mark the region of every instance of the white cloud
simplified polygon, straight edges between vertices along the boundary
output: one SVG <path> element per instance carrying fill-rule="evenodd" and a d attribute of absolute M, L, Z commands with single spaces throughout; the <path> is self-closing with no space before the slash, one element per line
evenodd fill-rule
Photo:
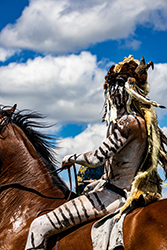
<path fill-rule="evenodd" d="M 148 76 L 148 81 L 150 85 L 150 90 L 149 97 L 159 103 L 167 107 L 167 97 L 166 99 L 167 93 L 167 86 L 166 82 L 167 78 L 167 63 L 162 63 L 164 64 L 159 63 L 154 65 L 154 70 L 149 69 Z M 157 112 L 159 116 L 160 117 L 165 114 L 167 113 L 167 109 L 157 109 Z"/>
<path fill-rule="evenodd" d="M 37 110 L 50 116 L 50 118 L 56 122 L 78 121 L 83 122 L 94 122 L 101 119 L 100 113 L 103 105 L 103 89 L 104 77 L 106 73 L 105 69 L 100 68 L 95 56 L 92 55 L 88 52 L 81 52 L 80 55 L 73 55 L 57 57 L 49 56 L 43 57 L 37 57 L 33 60 L 29 60 L 25 63 L 10 63 L 8 66 L 0 67 L 0 96 L 1 104 L 6 105 L 12 105 L 17 102 L 19 109 L 29 108 L 33 110 Z"/>
<path fill-rule="evenodd" d="M 119 47 L 121 48 L 125 48 L 129 49 L 138 50 L 141 44 L 141 42 L 135 39 L 132 38 L 130 39 L 125 40 L 124 44 Z"/>
<path fill-rule="evenodd" d="M 9 58 L 16 53 L 16 50 L 12 49 L 5 49 L 1 47 L 0 48 L 0 61 L 3 62 L 4 62 Z"/>
<path fill-rule="evenodd" d="M 163 127 L 162 129 L 163 133 L 167 136 L 167 127 Z"/>
<path fill-rule="evenodd" d="M 83 122 L 90 123 L 99 122 L 102 116 L 101 112 L 104 100 L 103 95 L 103 86 L 106 69 L 101 67 L 95 56 L 88 52 L 82 52 L 78 55 L 74 55 L 54 57 L 53 56 L 37 57 L 33 60 L 29 59 L 26 63 L 10 63 L 8 66 L 0 67 L 0 103 L 4 105 L 12 105 L 17 102 L 19 109 L 29 108 L 33 110 L 36 110 L 48 115 L 52 121 L 60 123 L 65 122 Z M 167 64 L 156 64 L 153 72 L 150 68 L 148 75 L 148 79 L 151 88 L 149 97 L 167 107 L 167 86 L 166 84 L 167 74 L 166 70 Z"/>
<path fill-rule="evenodd" d="M 12 105 L 17 102 L 19 109 L 29 108 L 33 110 L 36 110 L 48 115 L 52 121 L 60 123 L 65 122 L 83 122 L 90 123 L 99 122 L 102 116 L 101 112 L 104 100 L 103 95 L 103 88 L 104 78 L 106 74 L 106 69 L 99 66 L 103 65 L 98 62 L 95 56 L 88 52 L 82 52 L 78 55 L 74 55 L 54 57 L 54 56 L 37 57 L 33 60 L 29 59 L 26 63 L 11 63 L 7 66 L 0 67 L 0 103 L 4 105 Z M 149 68 L 148 79 L 150 86 L 150 98 L 167 107 L 167 86 L 166 84 L 167 74 L 166 70 L 167 64 L 155 64 L 155 68 L 153 71 Z"/>
<path fill-rule="evenodd" d="M 77 135 L 73 138 L 74 137 L 69 137 L 61 139 L 59 141 L 58 147 L 61 147 L 58 149 L 56 149 L 57 157 L 60 163 L 62 162 L 62 158 L 66 155 L 77 153 L 84 153 L 89 151 L 96 150 L 102 143 L 106 137 L 107 128 L 106 127 L 104 123 L 102 124 L 97 123 L 95 124 L 88 124 L 87 128 L 81 133 Z M 68 183 L 68 179 L 69 179 L 67 171 L 62 171 L 61 174 L 62 178 L 67 181 L 67 185 Z M 81 166 L 76 164 L 77 172 Z M 73 171 L 71 171 L 73 179 L 74 181 L 73 172 Z"/>
<path fill-rule="evenodd" d="M 102 143 L 106 137 L 107 128 L 106 127 L 104 123 L 102 124 L 96 123 L 98 124 L 88 124 L 87 128 L 81 133 L 73 138 L 74 137 L 68 137 L 61 140 L 59 145 L 60 149 L 57 151 L 59 159 L 62 160 L 63 156 L 76 153 L 84 153 L 90 151 L 96 150 Z"/>
<path fill-rule="evenodd" d="M 31 0 L 29 6 L 24 9 L 21 17 L 17 20 L 15 24 L 9 24 L 0 32 L 0 42 L 1 46 L 21 48 L 26 49 L 30 49 L 43 52 L 49 51 L 58 53 L 75 52 L 81 49 L 86 48 L 91 44 L 107 40 L 108 39 L 121 39 L 128 38 L 129 34 L 134 35 L 135 30 L 137 25 L 148 25 L 158 30 L 167 30 L 167 2 L 164 0 L 155 1 L 135 0 L 121 0 L 113 1 L 107 0 L 101 1 L 87 0 L 83 1 L 69 0 Z M 131 43 L 132 47 L 139 46 L 140 42 L 132 39 Z"/>

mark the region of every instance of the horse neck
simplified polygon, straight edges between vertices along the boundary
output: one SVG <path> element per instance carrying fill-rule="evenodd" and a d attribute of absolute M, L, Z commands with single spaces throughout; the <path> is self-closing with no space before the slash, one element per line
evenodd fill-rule
<path fill-rule="evenodd" d="M 15 129 L 15 134 L 12 128 L 6 129 L 6 133 L 4 135 L 5 139 L 0 141 L 0 155 L 2 156 L 0 160 L 1 162 L 1 184 L 5 184 L 18 181 L 27 180 L 26 182 L 22 183 L 22 185 L 32 188 L 48 196 L 51 196 L 64 198 L 64 194 L 54 185 L 51 179 L 50 175 L 47 174 L 47 169 L 42 161 L 38 155 L 35 149 L 21 129 L 16 126 Z M 0 210 L 1 217 L 7 209 L 12 207 L 14 209 L 18 208 L 19 206 L 28 207 L 30 203 L 35 205 L 37 211 L 38 211 L 38 205 L 40 210 L 44 207 L 46 206 L 42 203 L 53 203 L 55 207 L 61 203 L 62 203 L 62 200 L 58 201 L 57 199 L 57 204 L 52 200 L 47 200 L 37 196 L 31 193 L 15 189 L 9 189 L 2 192 L 0 200 Z M 39 177 L 41 178 L 33 179 L 31 178 Z"/>
<path fill-rule="evenodd" d="M 1 147 L 2 153 L 4 156 L 2 160 L 1 158 L 1 169 L 2 173 L 1 174 L 3 178 L 2 182 L 8 181 L 18 181 L 27 179 L 41 175 L 45 174 L 47 173 L 47 169 L 37 153 L 35 149 L 23 132 L 19 127 L 15 126 L 15 132 L 14 134 L 13 128 L 9 128 L 8 132 L 7 130 L 7 135 L 5 135 L 5 139 L 1 141 Z M 42 178 L 42 182 L 47 186 L 50 186 L 52 182 L 50 178 Z"/>

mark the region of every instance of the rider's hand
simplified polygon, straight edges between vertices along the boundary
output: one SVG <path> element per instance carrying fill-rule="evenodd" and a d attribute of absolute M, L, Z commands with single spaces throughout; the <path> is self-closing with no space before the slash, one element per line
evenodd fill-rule
<path fill-rule="evenodd" d="M 63 157 L 62 163 L 62 167 L 63 169 L 67 169 L 71 167 L 73 164 L 74 163 L 70 162 L 70 155 L 66 155 L 68 156 Z"/>

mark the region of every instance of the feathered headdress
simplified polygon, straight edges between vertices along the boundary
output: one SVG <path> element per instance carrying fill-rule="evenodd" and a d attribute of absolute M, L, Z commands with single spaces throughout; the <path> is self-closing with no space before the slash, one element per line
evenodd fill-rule
<path fill-rule="evenodd" d="M 117 117 L 117 108 L 113 103 L 111 96 L 111 92 L 110 92 L 112 84 L 114 83 L 116 78 L 120 76 L 126 81 L 125 84 L 125 89 L 128 94 L 129 94 L 129 98 L 126 104 L 126 108 L 128 113 L 132 113 L 130 106 L 132 102 L 132 100 L 135 100 L 143 104 L 147 105 L 151 105 L 157 107 L 166 108 L 154 101 L 150 100 L 146 97 L 149 91 L 149 85 L 147 82 L 147 70 L 151 65 L 153 70 L 154 66 L 154 65 L 152 61 L 146 64 L 143 56 L 140 62 L 138 60 L 134 59 L 132 55 L 129 55 L 129 57 L 125 57 L 123 61 L 118 63 L 119 64 L 114 65 L 110 68 L 106 77 L 105 78 L 104 91 L 105 89 L 104 95 L 105 93 L 105 104 L 104 102 L 105 112 L 102 121 L 106 121 L 107 125 L 108 125 L 110 121 L 114 121 Z"/>

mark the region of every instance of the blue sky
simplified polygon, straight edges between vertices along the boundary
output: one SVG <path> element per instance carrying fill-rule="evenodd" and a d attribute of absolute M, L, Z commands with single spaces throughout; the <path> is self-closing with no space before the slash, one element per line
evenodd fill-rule
<path fill-rule="evenodd" d="M 57 134 L 61 149 L 57 152 L 60 162 L 64 155 L 79 152 L 84 152 L 96 149 L 105 137 L 106 126 L 101 123 L 103 100 L 103 90 L 104 76 L 111 65 L 120 61 L 131 53 L 139 61 L 143 55 L 148 63 L 151 59 L 156 66 L 153 72 L 150 68 L 148 80 L 150 84 L 150 90 L 149 97 L 167 107 L 167 86 L 166 82 L 167 74 L 167 1 L 125 0 L 55 0 L 0 0 L 0 104 L 7 105 L 18 104 L 18 109 L 32 109 L 48 115 L 48 121 L 57 124 L 49 133 Z M 167 133 L 167 110 L 157 110 L 159 125 Z M 66 179 L 66 175 L 62 174 L 63 178 Z"/>

